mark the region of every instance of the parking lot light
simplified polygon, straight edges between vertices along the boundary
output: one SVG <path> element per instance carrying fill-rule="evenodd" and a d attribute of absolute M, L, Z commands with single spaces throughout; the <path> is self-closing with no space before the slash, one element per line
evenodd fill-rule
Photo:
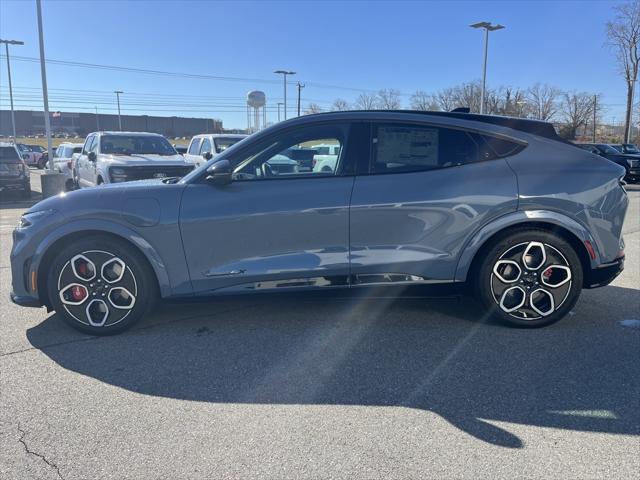
<path fill-rule="evenodd" d="M 480 114 L 484 113 L 485 98 L 486 86 L 486 72 L 487 68 L 488 46 L 488 35 L 490 31 L 494 31 L 506 28 L 504 26 L 499 24 L 493 25 L 489 22 L 481 22 L 470 25 L 473 28 L 480 29 L 484 29 L 484 56 L 482 84 L 480 106 Z"/>
<path fill-rule="evenodd" d="M 287 117 L 287 84 L 286 80 L 288 75 L 294 75 L 297 73 L 293 71 L 281 70 L 277 70 L 273 73 L 283 75 L 284 95 L 284 118 L 286 121 Z"/>
<path fill-rule="evenodd" d="M 122 131 L 121 115 L 120 102 L 119 96 L 124 93 L 124 92 L 120 90 L 117 90 L 113 92 L 116 94 L 117 99 L 118 117 L 119 131 Z"/>
<path fill-rule="evenodd" d="M 24 42 L 15 40 L 6 40 L 0 39 L 0 44 L 5 44 L 5 48 L 7 64 L 8 80 L 10 100 L 11 113 L 12 127 L 13 137 L 15 142 L 16 136 L 16 132 L 15 119 L 13 99 L 12 90 L 12 83 L 10 65 L 9 49 L 8 46 L 11 45 L 24 45 Z"/>

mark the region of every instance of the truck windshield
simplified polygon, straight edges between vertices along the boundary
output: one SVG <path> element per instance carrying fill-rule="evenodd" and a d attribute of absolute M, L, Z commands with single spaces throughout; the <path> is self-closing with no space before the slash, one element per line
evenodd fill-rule
<path fill-rule="evenodd" d="M 104 135 L 101 139 L 100 152 L 104 154 L 129 155 L 142 154 L 172 155 L 176 155 L 176 151 L 164 137 L 153 135 L 146 136 L 142 135 Z"/>
<path fill-rule="evenodd" d="M 215 138 L 214 143 L 215 141 L 215 147 L 216 153 L 221 153 L 228 148 L 243 139 L 242 138 L 226 137 L 221 137 L 219 138 Z"/>

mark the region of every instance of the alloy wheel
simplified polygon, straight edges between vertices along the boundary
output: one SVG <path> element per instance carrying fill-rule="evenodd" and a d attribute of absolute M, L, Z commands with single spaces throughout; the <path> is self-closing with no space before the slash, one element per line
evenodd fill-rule
<path fill-rule="evenodd" d="M 551 245 L 536 241 L 530 241 L 513 246 L 501 255 L 494 265 L 491 275 L 491 292 L 496 303 L 502 311 L 513 317 L 523 320 L 533 320 L 549 316 L 561 307 L 569 295 L 572 283 L 572 274 L 570 266 L 564 255 L 557 249 Z"/>
<path fill-rule="evenodd" d="M 129 266 L 119 257 L 109 252 L 98 250 L 90 250 L 75 255 L 65 263 L 59 274 L 57 287 L 60 300 L 66 312 L 79 322 L 92 327 L 106 327 L 114 325 L 125 319 L 134 308 L 138 294 L 138 285 L 134 274 Z"/>

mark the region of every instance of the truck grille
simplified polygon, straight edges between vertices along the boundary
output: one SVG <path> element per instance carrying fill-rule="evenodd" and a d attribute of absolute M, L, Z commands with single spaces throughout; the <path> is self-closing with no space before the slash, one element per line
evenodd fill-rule
<path fill-rule="evenodd" d="M 114 167 L 124 171 L 126 175 L 126 181 L 142 180 L 158 178 L 183 177 L 192 170 L 193 170 L 194 166 L 167 166 L 155 165 L 153 166 L 140 166 Z"/>

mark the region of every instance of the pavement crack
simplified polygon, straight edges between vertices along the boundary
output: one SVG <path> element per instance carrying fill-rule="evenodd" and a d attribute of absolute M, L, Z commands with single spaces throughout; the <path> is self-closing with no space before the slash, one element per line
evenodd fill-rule
<path fill-rule="evenodd" d="M 57 474 L 60 479 L 65 480 L 61 473 L 59 467 L 53 462 L 47 459 L 45 455 L 41 454 L 30 449 L 25 440 L 26 432 L 21 427 L 19 422 L 17 428 L 20 434 L 19 442 L 23 445 L 25 451 L 28 455 L 32 455 L 39 458 L 56 471 Z"/>

